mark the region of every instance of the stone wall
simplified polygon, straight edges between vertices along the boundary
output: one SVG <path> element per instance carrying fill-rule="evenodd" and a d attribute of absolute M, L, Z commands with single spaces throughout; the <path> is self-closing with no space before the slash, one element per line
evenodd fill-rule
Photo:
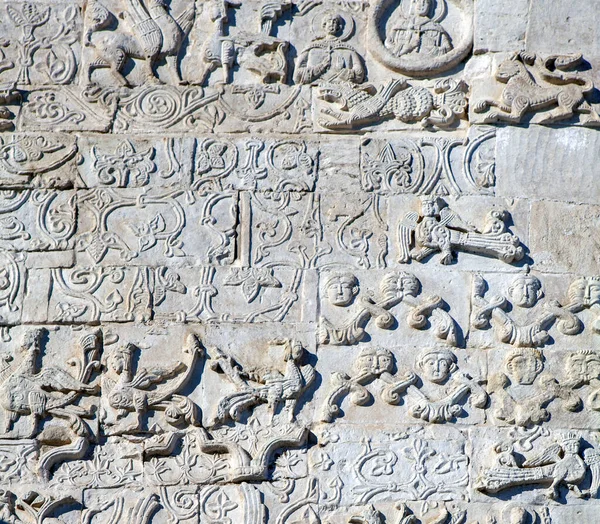
<path fill-rule="evenodd" d="M 12 524 L 350 524 L 533 524 L 599 522 L 600 454 L 600 270 L 599 266 L 600 172 L 600 53 L 598 0 L 193 0 L 0 0 L 0 522 Z"/>

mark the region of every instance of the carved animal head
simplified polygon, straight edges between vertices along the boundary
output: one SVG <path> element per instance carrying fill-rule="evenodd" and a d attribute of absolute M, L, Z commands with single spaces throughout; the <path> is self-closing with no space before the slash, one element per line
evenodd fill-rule
<path fill-rule="evenodd" d="M 116 19 L 112 13 L 102 4 L 94 0 L 92 0 L 87 5 L 85 9 L 85 22 L 88 28 L 86 32 L 84 41 L 86 45 L 90 45 L 92 33 L 98 31 L 105 29 L 116 24 Z"/>
<path fill-rule="evenodd" d="M 514 54 L 511 58 L 507 59 L 500 63 L 495 74 L 495 77 L 499 82 L 506 83 L 512 78 L 519 75 L 526 73 L 524 64 L 522 58 L 520 54 Z"/>

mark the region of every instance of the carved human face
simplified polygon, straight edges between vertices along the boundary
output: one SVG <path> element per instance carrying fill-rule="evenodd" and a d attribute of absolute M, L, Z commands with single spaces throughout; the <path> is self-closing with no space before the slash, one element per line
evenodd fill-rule
<path fill-rule="evenodd" d="M 418 364 L 424 378 L 434 383 L 442 383 L 447 380 L 447 379 L 455 368 L 454 362 L 441 353 L 430 353 L 422 358 Z"/>
<path fill-rule="evenodd" d="M 328 281 L 326 290 L 327 296 L 331 304 L 340 307 L 349 306 L 358 292 L 358 286 L 355 277 L 351 275 L 338 275 L 333 277 Z"/>
<path fill-rule="evenodd" d="M 391 371 L 393 363 L 392 355 L 385 351 L 379 351 L 377 355 L 377 369 L 381 371 L 381 372 L 386 371 Z"/>
<path fill-rule="evenodd" d="M 114 355 L 109 358 L 108 364 L 110 369 L 115 372 L 115 373 L 120 375 L 124 370 L 125 368 L 125 362 L 123 358 L 119 356 L 115 355 Z"/>
<path fill-rule="evenodd" d="M 428 16 L 430 12 L 431 6 L 431 0 L 414 0 L 414 11 L 417 16 Z"/>
<path fill-rule="evenodd" d="M 532 308 L 543 295 L 541 283 L 536 277 L 528 276 L 524 276 L 516 278 L 509 289 L 509 294 L 514 304 L 520 307 L 527 308 Z"/>
<path fill-rule="evenodd" d="M 432 217 L 436 215 L 436 211 L 437 211 L 435 202 L 432 200 L 426 199 L 421 202 L 421 211 L 423 216 L 428 217 Z"/>
<path fill-rule="evenodd" d="M 600 303 L 600 280 L 595 278 L 581 278 L 574 281 L 571 285 L 569 291 L 569 299 L 572 301 L 577 301 L 589 306 Z"/>
<path fill-rule="evenodd" d="M 566 454 L 577 454 L 579 451 L 579 447 L 580 447 L 578 439 L 568 439 L 570 440 L 565 440 L 563 443 L 563 448 Z"/>
<path fill-rule="evenodd" d="M 587 382 L 600 376 L 600 356 L 595 354 L 576 353 L 569 356 L 566 365 L 566 370 L 569 377 L 574 380 Z"/>
<path fill-rule="evenodd" d="M 509 524 L 526 524 L 528 520 L 528 512 L 522 507 L 517 506 L 512 508 L 511 508 L 509 516 Z"/>
<path fill-rule="evenodd" d="M 534 352 L 519 352 L 519 353 L 512 355 L 507 362 L 507 369 L 512 379 L 517 383 L 521 385 L 531 385 L 543 368 L 542 358 L 537 356 Z"/>
<path fill-rule="evenodd" d="M 367 372 L 378 375 L 386 371 L 389 372 L 392 370 L 393 362 L 393 357 L 388 351 L 381 349 L 378 350 L 374 349 L 370 349 L 362 352 L 358 357 L 355 366 L 356 372 L 363 373 Z"/>
<path fill-rule="evenodd" d="M 322 22 L 322 28 L 328 36 L 338 36 L 343 30 L 344 23 L 342 18 L 337 15 L 329 13 L 331 14 L 326 14 Z"/>

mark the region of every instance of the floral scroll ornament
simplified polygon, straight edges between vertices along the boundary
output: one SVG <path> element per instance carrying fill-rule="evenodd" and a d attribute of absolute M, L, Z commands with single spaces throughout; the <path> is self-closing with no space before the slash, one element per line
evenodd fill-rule
<path fill-rule="evenodd" d="M 138 152 L 132 142 L 128 140 L 123 140 L 113 154 L 99 152 L 96 146 L 92 147 L 93 167 L 96 172 L 99 182 L 104 185 L 115 185 L 119 187 L 140 187 L 148 184 L 149 180 L 149 175 L 157 169 L 153 159 L 155 151 L 152 147 Z"/>
<path fill-rule="evenodd" d="M 38 4 L 26 3 L 19 9 L 10 5 L 6 7 L 9 18 L 16 28 L 20 29 L 21 35 L 16 44 L 18 51 L 18 84 L 31 84 L 30 72 L 34 66 L 42 70 L 50 84 L 68 84 L 73 78 L 77 70 L 77 61 L 72 47 L 79 39 L 77 28 L 77 22 L 78 12 L 75 6 L 67 6 L 61 14 L 58 10 L 54 14 L 52 27 L 53 31 L 42 36 L 37 34 L 39 29 L 46 25 L 50 21 L 52 13 L 52 7 L 40 8 Z M 45 51 L 43 61 L 36 64 L 35 60 L 40 51 Z"/>
<path fill-rule="evenodd" d="M 281 287 L 281 282 L 273 276 L 273 271 L 268 268 L 232 268 L 224 283 L 230 286 L 241 286 L 241 291 L 248 303 L 253 302 L 259 295 L 263 287 Z"/>

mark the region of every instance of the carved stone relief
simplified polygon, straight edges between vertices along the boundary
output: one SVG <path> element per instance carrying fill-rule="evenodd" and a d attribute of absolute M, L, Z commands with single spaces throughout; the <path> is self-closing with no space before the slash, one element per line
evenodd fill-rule
<path fill-rule="evenodd" d="M 597 254 L 600 103 L 594 3 L 459 0 L 0 0 L 0 524 L 555 524 L 598 521 L 600 486 L 600 260 Z"/>

